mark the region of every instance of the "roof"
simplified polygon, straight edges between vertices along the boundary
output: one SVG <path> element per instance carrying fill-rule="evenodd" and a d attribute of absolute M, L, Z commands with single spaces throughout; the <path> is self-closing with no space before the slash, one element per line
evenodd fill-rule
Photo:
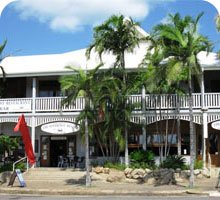
<path fill-rule="evenodd" d="M 85 56 L 82 56 L 86 53 L 84 49 L 81 50 L 79 50 L 67 53 L 57 54 L 42 55 L 20 56 L 6 57 L 1 63 L 1 67 L 2 65 L 4 69 L 7 77 L 19 77 L 38 76 L 59 75 L 66 73 L 67 71 L 64 66 L 69 66 L 69 65 L 73 66 L 80 67 L 86 62 Z"/>
<path fill-rule="evenodd" d="M 220 61 L 218 57 L 217 53 L 210 52 L 208 53 L 204 51 L 202 52 L 200 52 L 198 56 L 199 61 L 203 70 L 206 71 L 216 70 L 220 70 Z"/>
<path fill-rule="evenodd" d="M 97 53 L 92 52 L 89 60 L 87 60 L 85 53 L 87 49 L 82 49 L 74 51 L 60 54 L 38 55 L 22 56 L 18 56 L 6 57 L 1 63 L 6 73 L 6 77 L 22 77 L 45 76 L 62 75 L 72 73 L 69 69 L 65 69 L 66 66 L 71 66 L 85 70 L 88 70 L 94 68 L 100 64 L 100 60 Z M 133 53 L 125 53 L 125 64 L 127 69 L 133 69 L 138 67 L 144 56 L 146 51 L 147 45 L 146 43 L 142 43 L 134 49 Z M 112 67 L 115 61 L 115 57 L 111 54 L 103 54 L 102 59 L 104 64 L 102 68 L 104 69 Z"/>

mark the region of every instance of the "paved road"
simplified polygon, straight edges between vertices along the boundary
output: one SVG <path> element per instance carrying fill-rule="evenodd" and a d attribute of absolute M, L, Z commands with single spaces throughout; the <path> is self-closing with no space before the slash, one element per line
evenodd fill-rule
<path fill-rule="evenodd" d="M 196 196 L 183 196 L 179 197 L 175 196 L 169 197 L 158 197 L 160 196 L 155 197 L 137 196 L 41 196 L 15 195 L 0 195 L 0 199 L 3 200 L 61 200 L 59 199 L 68 200 L 135 200 L 133 199 L 138 200 L 216 200 L 220 198 L 218 197 L 214 197 Z"/>

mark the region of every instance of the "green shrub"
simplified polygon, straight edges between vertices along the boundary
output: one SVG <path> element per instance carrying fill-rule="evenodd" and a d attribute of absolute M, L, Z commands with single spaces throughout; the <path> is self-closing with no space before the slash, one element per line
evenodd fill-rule
<path fill-rule="evenodd" d="M 175 155 L 170 155 L 172 156 L 168 156 L 160 165 L 161 168 L 167 168 L 178 169 L 176 168 L 184 169 L 186 168 L 186 164 L 185 164 L 186 162 L 185 158 L 183 156 Z"/>
<path fill-rule="evenodd" d="M 194 167 L 194 169 L 203 169 L 203 161 L 201 160 L 195 160 Z M 186 165 L 185 168 L 182 169 L 186 170 L 190 170 L 190 165 Z"/>
<path fill-rule="evenodd" d="M 12 171 L 13 169 L 13 163 L 6 163 L 8 164 L 3 164 L 5 165 L 0 166 L 0 173 L 6 171 Z M 26 171 L 26 162 L 21 162 L 15 165 L 15 169 L 19 169 L 23 172 Z"/>
<path fill-rule="evenodd" d="M 22 173 L 23 172 L 26 171 L 26 162 L 19 162 L 21 163 L 17 163 L 15 166 L 15 169 L 20 169 Z"/>
<path fill-rule="evenodd" d="M 18 149 L 19 144 L 19 140 L 21 139 L 17 138 L 13 138 L 9 136 L 5 135 L 1 135 L 0 138 L 0 154 L 2 155 L 6 152 L 14 151 L 14 150 Z"/>
<path fill-rule="evenodd" d="M 105 163 L 104 166 L 104 167 L 109 168 L 115 169 L 123 171 L 126 167 L 125 164 L 123 164 L 115 162 L 116 163 L 110 162 L 109 161 Z"/>
<path fill-rule="evenodd" d="M 203 169 L 203 161 L 201 160 L 197 160 L 199 159 L 195 160 L 194 167 L 194 169 Z"/>
<path fill-rule="evenodd" d="M 8 163 L 10 164 L 5 164 L 1 166 L 0 167 L 0 173 L 6 171 L 12 171 L 13 170 L 13 166 L 12 163 Z"/>
<path fill-rule="evenodd" d="M 201 160 L 197 160 L 199 159 L 195 160 L 194 167 L 194 169 L 203 169 L 203 161 Z"/>
<path fill-rule="evenodd" d="M 155 167 L 154 156 L 153 152 L 149 150 L 148 151 L 140 150 L 136 150 L 138 151 L 134 151 L 130 153 L 130 158 L 131 164 L 130 162 L 130 167 L 135 168 L 153 168 Z"/>

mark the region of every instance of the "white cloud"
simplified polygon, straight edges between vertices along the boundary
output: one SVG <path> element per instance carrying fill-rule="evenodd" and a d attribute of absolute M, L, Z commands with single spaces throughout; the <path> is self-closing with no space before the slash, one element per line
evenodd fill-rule
<path fill-rule="evenodd" d="M 76 31 L 87 25 L 93 25 L 102 22 L 106 19 L 113 14 L 122 14 L 126 16 L 129 16 L 137 20 L 142 20 L 148 15 L 149 11 L 149 0 L 20 0 L 16 3 L 15 7 L 18 11 L 23 19 L 27 19 L 32 17 L 38 20 L 43 23 L 48 23 L 51 29 L 58 31 Z"/>

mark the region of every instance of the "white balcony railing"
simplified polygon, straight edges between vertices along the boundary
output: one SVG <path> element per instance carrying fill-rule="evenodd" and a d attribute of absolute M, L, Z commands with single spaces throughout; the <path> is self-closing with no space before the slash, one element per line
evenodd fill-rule
<path fill-rule="evenodd" d="M 220 106 L 220 93 L 205 93 L 204 97 L 204 101 L 206 102 L 204 102 L 206 107 L 211 108 L 219 108 Z"/>
<path fill-rule="evenodd" d="M 55 111 L 53 112 L 57 111 L 57 112 L 62 110 L 63 111 L 79 111 L 83 110 L 84 106 L 84 98 L 82 97 L 77 98 L 77 99 L 75 102 L 75 104 L 63 105 L 62 105 L 63 103 L 62 102 L 65 97 L 43 97 L 41 97 L 36 98 L 36 104 L 35 102 L 36 108 L 36 112 L 40 112 Z"/>
<path fill-rule="evenodd" d="M 84 98 L 80 97 L 76 100 L 75 104 L 66 105 L 62 105 L 62 100 L 66 97 L 37 97 L 34 103 L 32 98 L 18 98 L 4 99 L 0 99 L 0 113 L 9 113 L 28 112 L 32 112 L 34 106 L 35 104 L 35 112 L 60 112 L 61 110 L 64 112 L 72 112 L 79 111 L 83 110 L 85 103 Z M 145 103 L 146 109 L 173 109 L 177 108 L 178 104 L 180 109 L 188 109 L 188 98 L 186 95 L 182 96 L 178 96 L 174 94 L 175 95 L 145 95 Z M 220 110 L 220 93 L 205 93 L 204 98 L 204 106 L 210 109 L 214 109 L 219 108 Z M 142 110 L 142 95 L 131 95 L 129 98 L 130 101 L 135 104 L 135 110 Z M 201 109 L 201 94 L 193 94 L 193 109 Z"/>
<path fill-rule="evenodd" d="M 188 96 L 186 95 L 179 96 L 175 94 L 168 95 L 168 94 L 161 95 L 155 94 L 157 95 L 146 95 L 146 108 L 149 109 L 174 109 L 178 107 L 178 103 L 179 104 L 179 108 L 183 109 L 187 109 L 189 107 L 188 102 Z M 200 108 L 201 108 L 201 94 L 197 93 L 193 94 L 193 108 L 197 109 Z"/>

